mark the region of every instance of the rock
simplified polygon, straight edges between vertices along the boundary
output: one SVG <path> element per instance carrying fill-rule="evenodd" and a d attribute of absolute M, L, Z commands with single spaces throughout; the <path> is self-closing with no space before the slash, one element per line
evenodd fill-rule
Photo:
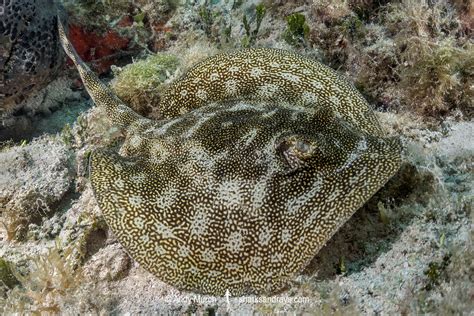
<path fill-rule="evenodd" d="M 1 218 L 7 230 L 7 239 L 23 239 L 26 235 L 28 225 L 36 222 L 40 222 L 45 215 L 53 214 L 58 204 L 70 189 L 73 179 L 73 173 L 70 161 L 71 153 L 64 143 L 57 141 L 53 138 L 40 138 L 27 145 L 14 147 L 10 150 L 5 149 L 0 154 L 1 167 L 0 172 L 0 202 Z"/>
<path fill-rule="evenodd" d="M 127 273 L 131 265 L 130 257 L 128 256 L 120 245 L 116 243 L 108 246 L 99 250 L 97 254 L 93 256 L 89 262 L 87 262 L 84 268 L 84 272 L 87 279 L 95 282 L 105 280 L 115 280 L 122 279 Z"/>

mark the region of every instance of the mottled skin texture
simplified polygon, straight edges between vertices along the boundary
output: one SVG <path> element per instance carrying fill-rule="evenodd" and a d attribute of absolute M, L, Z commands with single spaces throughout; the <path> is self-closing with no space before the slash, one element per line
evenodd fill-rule
<path fill-rule="evenodd" d="M 283 288 L 294 275 L 301 270 L 349 217 L 362 205 L 398 170 L 400 163 L 400 146 L 398 140 L 380 137 L 383 133 L 367 103 L 352 86 L 327 67 L 293 53 L 269 49 L 253 49 L 215 56 L 197 65 L 166 92 L 160 105 L 162 120 L 154 121 L 140 117 L 114 96 L 78 58 L 62 31 L 64 48 L 76 64 L 88 91 L 98 106 L 104 107 L 113 121 L 127 128 L 128 135 L 120 155 L 101 151 L 91 154 L 91 182 L 97 201 L 111 229 L 133 258 L 160 279 L 181 289 L 216 295 L 258 293 L 270 294 Z"/>
<path fill-rule="evenodd" d="M 263 48 L 256 48 L 218 54 L 199 63 L 190 70 L 179 80 L 169 87 L 164 95 L 160 104 L 160 113 L 163 118 L 173 118 L 212 102 L 225 100 L 268 101 L 274 103 L 290 103 L 293 109 L 302 108 L 313 109 L 320 107 L 331 109 L 334 113 L 361 130 L 374 135 L 383 136 L 384 134 L 372 110 L 367 102 L 357 90 L 346 80 L 330 68 L 322 64 L 292 52 L 275 49 Z"/>
<path fill-rule="evenodd" d="M 30 96 L 34 96 L 56 78 L 59 71 L 63 66 L 64 55 L 60 45 L 58 33 L 56 28 L 58 11 L 64 12 L 60 3 L 49 0 L 2 0 L 0 4 L 0 142 L 13 138 L 26 137 L 22 135 L 14 135 L 23 131 L 14 124 L 22 117 L 30 117 L 39 109 L 31 103 L 25 102 Z M 66 17 L 61 13 L 62 22 Z"/>

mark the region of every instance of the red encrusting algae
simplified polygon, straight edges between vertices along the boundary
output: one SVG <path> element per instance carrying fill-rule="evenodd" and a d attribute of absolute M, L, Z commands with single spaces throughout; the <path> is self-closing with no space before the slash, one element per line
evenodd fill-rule
<path fill-rule="evenodd" d="M 87 62 L 93 62 L 94 70 L 95 71 L 100 74 L 106 73 L 117 60 L 113 56 L 122 50 L 126 50 L 130 42 L 129 38 L 121 36 L 117 32 L 109 30 L 102 35 L 96 34 L 98 33 L 86 31 L 85 28 L 79 25 L 69 25 L 69 37 L 80 57 Z M 72 60 L 68 63 L 72 65 Z M 126 26 L 126 21 L 123 22 Z"/>

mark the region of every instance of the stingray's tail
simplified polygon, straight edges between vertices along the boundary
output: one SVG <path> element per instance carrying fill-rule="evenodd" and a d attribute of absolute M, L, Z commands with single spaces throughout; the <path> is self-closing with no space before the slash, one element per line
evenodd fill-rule
<path fill-rule="evenodd" d="M 144 118 L 130 108 L 115 95 L 112 92 L 105 84 L 100 81 L 96 74 L 92 72 L 88 66 L 81 59 L 67 37 L 63 26 L 58 16 L 58 30 L 61 43 L 67 55 L 72 59 L 78 70 L 86 89 L 96 105 L 105 109 L 108 116 L 112 121 L 114 123 L 123 126 L 128 126 Z"/>

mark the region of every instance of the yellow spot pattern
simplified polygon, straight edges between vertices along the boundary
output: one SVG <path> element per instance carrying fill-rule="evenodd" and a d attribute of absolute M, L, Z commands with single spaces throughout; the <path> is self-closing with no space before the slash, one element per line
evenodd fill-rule
<path fill-rule="evenodd" d="M 75 63 L 87 89 L 97 106 L 105 108 L 112 121 L 127 127 L 127 138 L 121 150 L 125 156 L 98 150 L 91 155 L 91 183 L 98 203 L 108 224 L 121 243 L 136 261 L 160 279 L 181 289 L 222 296 L 228 291 L 233 295 L 256 294 L 270 294 L 281 289 L 301 270 L 347 219 L 377 191 L 398 170 L 400 163 L 400 145 L 397 139 L 384 138 L 382 130 L 368 104 L 354 87 L 326 66 L 293 53 L 274 49 L 251 49 L 217 55 L 199 63 L 166 91 L 159 106 L 163 120 L 153 121 L 140 117 L 109 91 L 77 56 L 60 25 L 60 33 L 64 48 Z"/>

